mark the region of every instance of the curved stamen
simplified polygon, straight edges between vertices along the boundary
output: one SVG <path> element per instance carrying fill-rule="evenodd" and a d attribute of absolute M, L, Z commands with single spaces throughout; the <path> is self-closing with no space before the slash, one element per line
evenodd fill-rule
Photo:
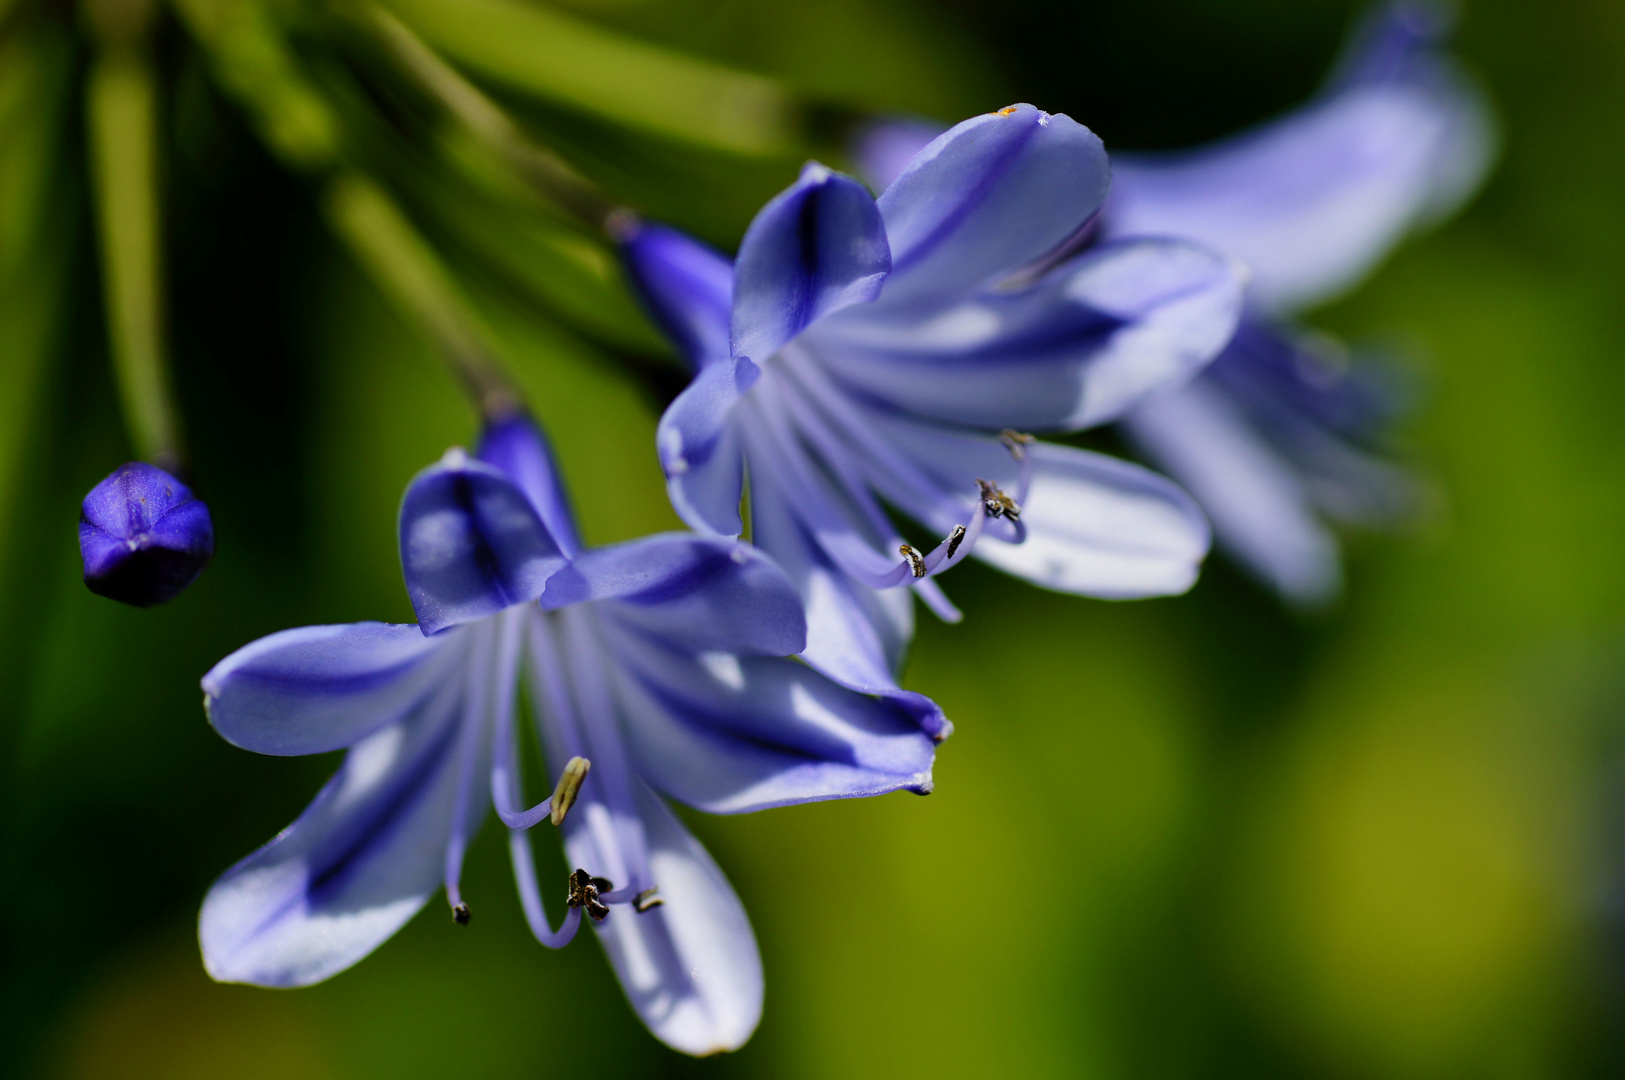
<path fill-rule="evenodd" d="M 963 620 L 963 613 L 946 597 L 941 588 L 931 576 L 915 582 L 913 587 L 920 598 L 937 617 L 947 623 L 957 623 Z"/>
<path fill-rule="evenodd" d="M 499 626 L 497 672 L 506 675 L 493 686 L 495 698 L 491 791 L 494 808 L 505 826 L 511 829 L 528 829 L 551 814 L 552 798 L 524 811 L 515 808 L 523 788 L 518 761 L 518 741 L 514 718 L 517 689 L 514 677 L 516 667 L 522 615 L 518 612 L 504 612 Z"/>
<path fill-rule="evenodd" d="M 776 417 L 763 415 L 764 422 L 752 427 L 767 433 L 766 439 L 752 440 L 751 453 L 788 474 L 798 485 L 800 499 L 809 504 L 810 514 L 801 516 L 820 545 L 845 573 L 874 589 L 888 589 L 925 576 L 940 562 L 921 561 L 917 551 L 901 541 L 874 501 L 866 481 L 851 472 L 847 454 L 840 453 L 833 443 L 835 436 L 808 407 L 797 408 L 797 394 L 778 392 L 770 384 L 760 400 L 778 407 L 786 423 L 775 423 Z M 847 519 L 805 460 L 805 455 L 788 441 L 793 430 L 809 437 L 827 464 L 839 473 L 853 499 L 879 533 L 890 535 L 905 559 L 896 563 L 878 554 L 849 529 L 833 531 L 820 527 L 816 522 Z"/>
<path fill-rule="evenodd" d="M 557 931 L 551 930 L 540 895 L 533 858 L 526 832 L 510 831 L 509 842 L 510 852 L 523 910 L 533 935 L 544 946 L 555 949 L 564 947 L 573 939 L 581 923 L 581 908 L 569 907 Z"/>

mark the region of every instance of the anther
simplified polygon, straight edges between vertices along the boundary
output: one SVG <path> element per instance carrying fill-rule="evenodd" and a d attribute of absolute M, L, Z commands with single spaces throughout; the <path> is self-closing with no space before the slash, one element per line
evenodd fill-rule
<path fill-rule="evenodd" d="M 471 917 L 471 911 L 468 905 L 463 902 L 459 902 L 452 907 L 452 913 L 454 921 L 457 925 L 467 925 Z"/>
<path fill-rule="evenodd" d="M 569 876 L 567 906 L 574 908 L 584 908 L 587 914 L 595 921 L 601 922 L 609 913 L 609 909 L 600 898 L 601 893 L 613 891 L 613 884 L 604 878 L 593 877 L 584 870 L 578 868 Z"/>
<path fill-rule="evenodd" d="M 924 559 L 917 550 L 906 544 L 899 546 L 899 551 L 909 563 L 914 578 L 924 578 L 928 574 Z"/>
<path fill-rule="evenodd" d="M 946 558 L 952 559 L 966 535 L 966 526 L 955 524 L 947 543 Z"/>
<path fill-rule="evenodd" d="M 550 820 L 554 826 L 559 826 L 577 799 L 582 785 L 590 769 L 590 762 L 585 757 L 573 756 L 566 764 L 551 798 Z"/>
<path fill-rule="evenodd" d="M 992 518 L 1005 517 L 1012 521 L 1019 521 L 1021 509 L 1012 498 L 995 485 L 978 477 L 977 481 L 985 515 Z"/>
<path fill-rule="evenodd" d="M 658 888 L 650 888 L 638 893 L 633 902 L 633 908 L 639 915 L 655 907 L 662 906 L 664 901 L 658 894 Z"/>
<path fill-rule="evenodd" d="M 1019 462 L 1025 459 L 1026 453 L 1026 446 L 1034 442 L 1034 436 L 1006 428 L 1001 431 L 998 436 L 999 440 L 1006 448 L 1014 459 Z"/>

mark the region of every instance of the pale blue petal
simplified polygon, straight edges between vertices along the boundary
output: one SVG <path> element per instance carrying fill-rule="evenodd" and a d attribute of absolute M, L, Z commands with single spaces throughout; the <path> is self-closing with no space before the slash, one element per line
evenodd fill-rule
<path fill-rule="evenodd" d="M 1106 194 L 1110 172 L 1104 148 L 1096 135 L 1063 114 L 1047 114 L 1025 104 L 963 121 L 927 146 L 877 200 L 892 251 L 893 271 L 878 304 L 888 307 L 956 299 L 963 293 L 1018 268 L 1060 244 L 1098 210 Z"/>
<path fill-rule="evenodd" d="M 731 653 L 699 650 L 670 639 L 652 641 L 636 628 L 622 626 L 608 619 L 610 648 L 618 660 L 619 692 L 627 735 L 642 774 L 660 791 L 699 809 L 715 813 L 733 813 L 801 802 L 875 795 L 902 789 L 929 792 L 935 744 L 911 712 L 893 703 L 845 689 L 806 665 L 790 659 L 739 657 Z"/>
<path fill-rule="evenodd" d="M 606 602 L 620 621 L 689 645 L 693 649 L 720 649 L 739 653 L 784 656 L 800 652 L 806 643 L 806 624 L 799 598 L 789 579 L 762 551 L 738 541 L 681 534 L 663 534 L 586 552 L 550 582 L 542 602 L 549 610 L 587 601 Z"/>
<path fill-rule="evenodd" d="M 1368 52 L 1354 56 L 1331 91 L 1303 109 L 1235 138 L 1189 152 L 1158 155 L 1115 155 L 1113 195 L 1104 218 L 1109 236 L 1174 235 L 1206 243 L 1243 260 L 1255 273 L 1253 300 L 1274 311 L 1292 310 L 1329 299 L 1359 282 L 1409 229 L 1450 212 L 1477 187 L 1494 155 L 1494 124 L 1482 97 L 1445 58 L 1430 50 L 1431 40 L 1397 23 L 1367 39 Z M 1396 5 L 1389 10 L 1403 20 L 1414 15 L 1414 6 Z"/>
<path fill-rule="evenodd" d="M 1188 488 L 1207 513 L 1220 545 L 1267 583 L 1294 602 L 1314 606 L 1335 597 L 1341 586 L 1337 541 L 1319 520 L 1310 498 L 1291 464 L 1279 457 L 1221 394 L 1202 379 L 1181 391 L 1153 400 L 1128 418 L 1124 430 L 1151 460 Z"/>
<path fill-rule="evenodd" d="M 200 913 L 199 934 L 205 968 L 214 980 L 274 987 L 310 986 L 347 968 L 375 950 L 418 911 L 441 882 L 458 772 L 456 694 L 436 696 L 412 717 L 374 733 L 353 748 L 342 767 L 302 815 L 271 842 L 228 871 L 210 889 Z"/>
<path fill-rule="evenodd" d="M 399 720 L 430 694 L 456 659 L 455 650 L 447 651 L 448 637 L 426 638 L 415 624 L 396 625 L 373 623 L 306 627 L 276 633 L 237 650 L 212 668 L 202 681 L 209 721 L 228 742 L 259 753 L 285 755 L 320 753 L 347 747 L 380 728 Z"/>
<path fill-rule="evenodd" d="M 739 1048 L 749 1038 L 761 1018 L 763 978 L 758 949 L 747 917 L 734 891 L 709 855 L 655 795 L 639 784 L 636 798 L 647 838 L 649 869 L 663 903 L 640 914 L 627 905 L 615 905 L 607 919 L 595 927 L 630 1003 L 653 1034 L 674 1049 L 701 1056 Z M 601 862 L 588 831 L 571 832 L 568 846 L 571 862 L 590 871 Z"/>
<path fill-rule="evenodd" d="M 739 507 L 742 492 L 744 463 L 731 415 L 734 406 L 761 374 L 760 368 L 748 358 L 715 363 L 703 369 L 662 415 L 657 430 L 657 446 L 673 507 L 686 524 L 700 532 L 723 536 L 739 536 L 743 527 Z"/>
<path fill-rule="evenodd" d="M 849 387 L 917 415 L 985 429 L 1074 430 L 1113 420 L 1153 392 L 1183 384 L 1216 356 L 1235 331 L 1242 309 L 1246 274 L 1239 264 L 1204 248 L 1176 241 L 1150 240 L 1099 246 L 1050 273 L 1037 284 L 1019 293 L 984 292 L 919 320 L 871 320 L 818 328 L 806 338 L 808 349 Z"/>
<path fill-rule="evenodd" d="M 1109 599 L 1127 599 L 1181 593 L 1193 584 L 1210 543 L 1208 526 L 1196 504 L 1177 486 L 1144 468 L 1101 454 L 1040 442 L 1027 446 L 1033 468 L 1031 488 L 1020 509 L 1026 542 L 1009 543 L 988 531 L 973 550 L 976 557 L 1049 589 Z M 872 422 L 911 457 L 920 471 L 935 480 L 935 489 L 905 488 L 882 476 L 887 496 L 901 508 L 940 532 L 971 521 L 977 478 L 988 479 L 1012 495 L 1018 490 L 1018 466 L 1001 442 L 989 436 L 970 435 L 876 414 Z"/>

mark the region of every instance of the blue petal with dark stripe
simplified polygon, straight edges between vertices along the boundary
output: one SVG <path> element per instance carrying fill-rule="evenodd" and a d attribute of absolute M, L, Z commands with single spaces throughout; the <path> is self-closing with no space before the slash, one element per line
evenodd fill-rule
<path fill-rule="evenodd" d="M 945 132 L 922 151 L 877 200 L 893 255 L 893 272 L 880 303 L 887 307 L 954 298 L 1049 252 L 1081 227 L 1104 201 L 1111 172 L 1099 137 L 1063 114 L 1048 114 L 1025 104 L 970 119 Z"/>
<path fill-rule="evenodd" d="M 625 674 L 618 687 L 628 735 L 642 774 L 660 790 L 698 809 L 716 813 L 734 813 L 804 802 L 877 795 L 901 789 L 929 792 L 936 743 L 920 726 L 910 711 L 893 702 L 847 689 L 805 664 L 782 658 L 750 657 L 694 649 L 675 634 L 659 636 L 622 623 L 618 606 L 607 611 L 608 639 Z"/>
<path fill-rule="evenodd" d="M 506 473 L 453 449 L 440 462 L 416 476 L 404 496 L 400 520 L 401 555 L 408 593 L 424 633 L 433 633 L 539 597 L 551 575 L 566 562 L 561 549 L 548 532 L 530 498 Z"/>
<path fill-rule="evenodd" d="M 411 712 L 453 669 L 440 660 L 449 638 L 426 638 L 417 626 L 370 622 L 347 625 L 313 626 L 278 632 L 236 651 L 213 667 L 202 680 L 209 721 L 228 742 L 258 753 L 286 755 L 321 753 L 346 747 Z"/>
<path fill-rule="evenodd" d="M 521 413 L 489 422 L 483 428 L 476 455 L 478 459 L 503 471 L 524 493 L 536 510 L 548 534 L 556 541 L 565 557 L 573 558 L 582 548 L 567 495 L 546 435 L 528 413 Z"/>
<path fill-rule="evenodd" d="M 732 314 L 733 355 L 764 361 L 808 326 L 832 312 L 876 298 L 892 265 L 885 227 L 871 195 L 859 182 L 811 162 L 796 183 L 769 202 L 758 214 L 744 237 L 736 264 Z"/>
<path fill-rule="evenodd" d="M 457 797 L 460 680 L 444 688 L 407 719 L 375 733 L 352 748 L 343 766 L 300 817 L 268 844 L 232 868 L 211 887 L 200 912 L 199 937 L 206 969 L 215 980 L 275 987 L 306 986 L 323 980 L 365 958 L 411 918 L 440 884 L 453 806 Z"/>
<path fill-rule="evenodd" d="M 784 657 L 802 651 L 806 642 L 806 623 L 800 599 L 785 573 L 758 549 L 738 541 L 681 534 L 662 534 L 584 553 L 551 582 L 543 599 L 544 608 L 557 608 L 589 600 L 613 600 L 618 617 L 626 623 L 655 629 L 685 641 L 692 648 Z"/>

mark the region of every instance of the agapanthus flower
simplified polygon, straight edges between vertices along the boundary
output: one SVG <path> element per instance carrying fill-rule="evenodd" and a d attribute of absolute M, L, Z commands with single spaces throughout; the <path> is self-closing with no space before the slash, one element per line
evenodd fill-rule
<path fill-rule="evenodd" d="M 190 585 L 208 565 L 216 549 L 213 522 L 208 508 L 186 485 L 162 468 L 143 462 L 130 462 L 120 467 L 94 487 L 82 501 L 79 536 L 85 585 L 94 593 L 134 606 L 147 607 L 167 602 Z"/>
<path fill-rule="evenodd" d="M 1305 604 L 1324 602 L 1341 588 L 1340 547 L 1329 523 L 1374 526 L 1401 521 L 1415 511 L 1420 487 L 1381 452 L 1382 436 L 1404 403 L 1398 382 L 1379 362 L 1352 360 L 1341 344 L 1290 324 L 1292 314 L 1344 292 L 1362 280 L 1405 234 L 1450 214 L 1478 187 L 1493 153 L 1493 127 L 1480 96 L 1439 48 L 1449 22 L 1435 5 L 1403 1 L 1376 9 L 1350 43 L 1323 91 L 1302 109 L 1239 136 L 1188 152 L 1113 155 L 1113 184 L 1095 234 L 1102 240 L 1171 235 L 1205 243 L 1240 259 L 1252 272 L 1248 311 L 1239 332 L 1216 361 L 1183 388 L 1155 396 L 1123 419 L 1123 430 L 1151 461 L 1183 484 L 1205 509 L 1221 546 L 1288 599 Z M 935 128 L 900 120 L 869 129 L 858 150 L 867 172 L 882 182 L 896 173 L 904 156 L 934 136 Z"/>
<path fill-rule="evenodd" d="M 1401 401 L 1377 364 L 1350 363 L 1344 350 L 1288 324 L 1288 316 L 1353 288 L 1409 232 L 1448 216 L 1477 188 L 1493 155 L 1492 123 L 1482 98 L 1440 49 L 1448 20 L 1432 5 L 1404 1 L 1377 9 L 1355 36 L 1320 95 L 1297 112 L 1218 144 L 1179 154 L 1116 156 L 1114 190 L 1102 220 L 1103 236 L 1178 235 L 1206 242 L 1243 260 L 1253 272 L 1249 317 L 1229 349 L 1184 391 L 1158 398 L 1126 419 L 1125 429 L 1151 460 L 1187 486 L 1207 511 L 1221 544 L 1290 600 L 1316 604 L 1336 594 L 1341 578 L 1337 539 L 1328 524 L 1379 525 L 1405 519 L 1415 508 L 1417 485 L 1381 454 L 1380 438 Z"/>
<path fill-rule="evenodd" d="M 718 867 L 666 806 L 667 797 L 709 812 L 732 813 L 800 802 L 930 788 L 935 745 L 898 706 L 845 689 L 790 657 L 804 646 L 805 620 L 792 583 L 760 552 L 736 541 L 671 533 L 595 550 L 583 550 L 545 445 L 528 419 L 514 418 L 489 426 L 475 458 L 455 450 L 413 480 L 402 504 L 400 538 L 406 584 L 420 624 L 315 626 L 273 634 L 230 655 L 203 678 L 210 723 L 237 746 L 268 754 L 297 755 L 349 749 L 339 771 L 297 821 L 214 883 L 201 909 L 200 936 L 206 968 L 215 979 L 283 987 L 316 983 L 356 963 L 392 935 L 442 886 L 459 923 L 471 915 L 458 887 L 464 851 L 491 806 L 506 827 L 522 908 L 538 940 L 561 948 L 589 916 L 635 1009 L 658 1038 L 687 1053 L 706 1053 L 741 1046 L 758 1023 L 763 989 L 759 954 L 745 912 Z M 558 784 L 553 796 L 527 808 L 523 792 L 517 694 L 519 670 L 526 672 L 540 742 Z M 545 819 L 562 825 L 571 874 L 546 889 L 539 884 L 527 830 Z M 544 891 L 567 903 L 556 930 L 543 907 Z"/>
<path fill-rule="evenodd" d="M 1240 312 L 1244 274 L 1234 262 L 1197 244 L 1159 239 L 1100 244 L 1073 258 L 1050 258 L 1085 227 L 1106 197 L 1109 167 L 1099 138 L 1066 116 L 1019 105 L 965 121 L 922 148 L 876 200 L 861 183 L 814 163 L 755 217 L 733 262 L 677 232 L 654 224 L 630 228 L 623 247 L 630 274 L 650 310 L 694 366 L 694 379 L 660 420 L 657 444 L 674 507 L 692 528 L 718 536 L 740 536 L 747 479 L 750 540 L 769 552 L 796 583 L 809 611 L 808 662 L 848 685 L 908 702 L 892 677 L 913 628 L 909 586 L 946 618 L 957 615 L 932 578 L 970 554 L 1046 587 L 1091 596 L 1124 598 L 1176 593 L 1190 587 L 1209 541 L 1203 516 L 1177 487 L 1147 470 L 1100 454 L 1031 439 L 1034 432 L 1072 432 L 1116 419 L 1158 389 L 1189 379 L 1229 340 Z M 922 525 L 930 542 L 906 545 L 891 511 Z M 943 731 L 941 717 L 915 702 L 925 729 Z"/>

